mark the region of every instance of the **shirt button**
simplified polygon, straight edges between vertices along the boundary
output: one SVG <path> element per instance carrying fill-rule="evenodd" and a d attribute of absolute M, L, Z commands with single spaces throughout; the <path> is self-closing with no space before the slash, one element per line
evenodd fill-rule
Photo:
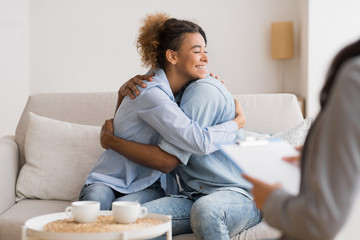
<path fill-rule="evenodd" d="M 200 186 L 200 189 L 203 189 L 203 186 Z"/>

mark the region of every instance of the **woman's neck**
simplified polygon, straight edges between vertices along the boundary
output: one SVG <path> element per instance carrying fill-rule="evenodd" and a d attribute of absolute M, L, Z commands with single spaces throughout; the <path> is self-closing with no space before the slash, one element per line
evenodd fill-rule
<path fill-rule="evenodd" d="M 169 82 L 170 87 L 174 95 L 175 95 L 191 80 L 187 80 L 181 73 L 177 72 L 174 68 L 169 67 L 164 70 L 164 71 L 166 75 Z"/>

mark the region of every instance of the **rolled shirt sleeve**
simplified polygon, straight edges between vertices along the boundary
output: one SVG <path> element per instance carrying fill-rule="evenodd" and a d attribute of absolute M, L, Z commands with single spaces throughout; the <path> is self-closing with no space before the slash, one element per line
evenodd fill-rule
<path fill-rule="evenodd" d="M 169 143 L 164 139 L 162 137 L 158 145 L 162 150 L 172 155 L 177 157 L 181 163 L 182 164 L 186 165 L 191 155 L 191 153 L 183 150 L 180 148 L 175 146 L 175 145 Z"/>

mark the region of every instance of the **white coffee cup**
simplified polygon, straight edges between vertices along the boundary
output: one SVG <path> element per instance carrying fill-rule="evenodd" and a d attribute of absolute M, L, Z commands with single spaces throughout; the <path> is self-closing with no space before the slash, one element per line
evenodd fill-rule
<path fill-rule="evenodd" d="M 76 221 L 79 222 L 83 223 L 87 223 L 95 221 L 99 213 L 100 209 L 100 203 L 96 201 L 77 201 L 71 203 L 71 206 L 68 206 L 65 210 L 65 212 L 67 216 L 75 218 Z"/>
<path fill-rule="evenodd" d="M 116 222 L 124 224 L 131 223 L 135 222 L 138 218 L 142 218 L 146 216 L 149 210 L 145 207 L 141 207 L 140 203 L 136 202 L 126 201 L 118 201 L 112 203 L 112 213 Z"/>

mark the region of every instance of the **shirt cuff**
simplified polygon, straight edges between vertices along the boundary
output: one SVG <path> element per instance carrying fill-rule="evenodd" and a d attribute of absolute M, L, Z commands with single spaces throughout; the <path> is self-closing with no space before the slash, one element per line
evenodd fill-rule
<path fill-rule="evenodd" d="M 233 128 L 232 131 L 237 131 L 238 130 L 238 126 L 236 122 L 232 120 L 228 122 L 231 122 L 229 123 L 233 125 L 232 128 Z"/>
<path fill-rule="evenodd" d="M 191 155 L 191 153 L 185 151 L 169 143 L 164 139 L 162 138 L 158 146 L 164 151 L 170 154 L 175 156 L 179 159 L 182 164 L 186 165 Z"/>
<path fill-rule="evenodd" d="M 239 129 L 237 132 L 236 137 L 236 139 L 244 139 L 244 136 L 243 129 Z"/>

